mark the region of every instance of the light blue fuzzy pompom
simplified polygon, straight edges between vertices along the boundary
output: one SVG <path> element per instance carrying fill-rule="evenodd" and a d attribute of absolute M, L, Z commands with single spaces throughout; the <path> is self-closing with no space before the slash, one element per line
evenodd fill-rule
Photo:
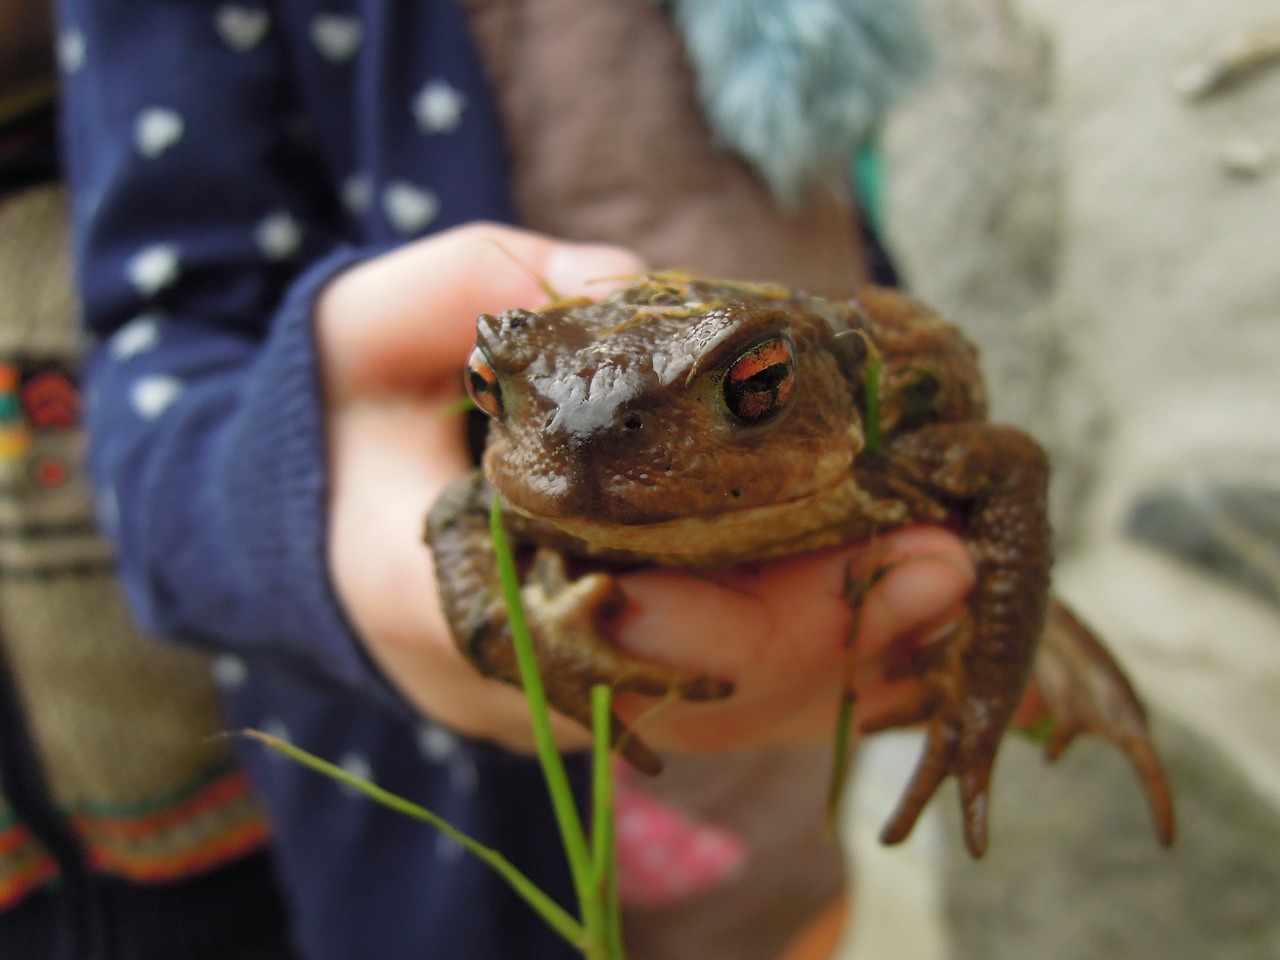
<path fill-rule="evenodd" d="M 880 124 L 890 105 L 929 63 L 929 42 L 914 0 L 670 0 L 667 4 L 682 34 L 688 56 L 696 75 L 702 108 L 718 140 L 752 164 L 781 202 L 792 207 L 812 184 L 847 176 L 853 155 Z"/>

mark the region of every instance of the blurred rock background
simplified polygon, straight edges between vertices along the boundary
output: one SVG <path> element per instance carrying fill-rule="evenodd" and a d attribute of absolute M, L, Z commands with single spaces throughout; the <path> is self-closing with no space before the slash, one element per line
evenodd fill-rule
<path fill-rule="evenodd" d="M 897 114 L 885 137 L 890 235 L 913 290 L 965 326 L 981 346 L 997 418 L 1025 425 L 1044 441 L 1056 463 L 1052 508 L 1060 545 L 1055 587 L 1104 635 L 1144 692 L 1174 785 L 1181 831 L 1172 852 L 1156 847 L 1138 787 L 1122 758 L 1100 743 L 1078 743 L 1056 766 L 1045 766 L 1029 743 L 1009 742 L 996 772 L 991 853 L 976 865 L 962 852 L 949 789 L 906 850 L 877 851 L 872 838 L 919 750 L 912 736 L 879 740 L 865 756 L 853 816 L 860 885 L 848 960 L 908 960 L 1280 958 L 1280 9 L 1274 0 L 926 0 L 940 49 L 933 77 Z"/>

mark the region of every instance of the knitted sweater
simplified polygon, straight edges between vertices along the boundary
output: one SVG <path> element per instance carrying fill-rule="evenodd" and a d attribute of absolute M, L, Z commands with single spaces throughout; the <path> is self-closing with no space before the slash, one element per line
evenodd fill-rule
<path fill-rule="evenodd" d="M 224 727 L 207 657 L 188 649 L 159 646 L 137 632 L 120 595 L 110 546 L 97 531 L 84 467 L 78 384 L 82 339 L 72 281 L 65 193 L 55 178 L 52 110 L 38 105 L 0 117 L 0 300 L 5 306 L 0 328 L 0 952 L 7 956 L 98 956 L 111 937 L 114 956 L 157 956 L 133 952 L 140 938 L 168 929 L 171 942 L 165 957 L 208 956 L 213 944 L 187 951 L 197 932 L 208 940 L 212 931 L 194 917 L 252 925 L 273 912 L 270 890 L 251 889 L 263 901 L 244 913 L 203 880 L 196 910 L 185 910 L 174 885 L 263 849 L 268 827 L 225 743 L 211 737 Z M 158 923 L 105 907 L 103 883 L 166 890 L 170 916 Z M 249 881 L 247 872 L 236 869 L 237 883 Z M 254 868 L 270 881 L 265 862 Z"/>

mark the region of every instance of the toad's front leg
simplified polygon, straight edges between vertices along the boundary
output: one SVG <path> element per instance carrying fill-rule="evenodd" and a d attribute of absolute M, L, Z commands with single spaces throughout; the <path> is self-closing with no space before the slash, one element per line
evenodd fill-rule
<path fill-rule="evenodd" d="M 987 843 L 987 799 L 992 767 L 999 744 L 1022 695 L 1044 624 L 1051 561 L 1050 536 L 1046 515 L 1047 459 L 1036 442 L 1016 429 L 983 422 L 929 425 L 894 439 L 885 450 L 886 458 L 910 480 L 964 517 L 962 534 L 974 558 L 977 575 L 968 610 L 945 645 L 942 658 L 921 677 L 925 690 L 918 716 L 898 717 L 894 721 L 928 719 L 925 752 L 912 782 L 882 836 L 890 843 L 905 839 L 928 800 L 946 776 L 953 773 L 959 782 L 966 842 L 974 856 L 983 854 Z"/>
<path fill-rule="evenodd" d="M 521 596 L 548 700 L 558 710 L 589 727 L 591 722 L 590 689 L 597 684 L 653 696 L 698 700 L 724 697 L 731 691 L 726 683 L 633 658 L 607 642 L 599 623 L 620 609 L 625 598 L 613 577 L 599 571 L 571 578 L 560 553 L 540 547 L 522 570 Z M 506 608 L 500 590 L 489 515 L 495 492 L 478 471 L 449 487 L 433 507 L 427 521 L 426 539 L 433 551 L 442 606 L 457 646 L 482 674 L 520 687 L 521 683 Z M 628 735 L 615 717 L 613 739 L 627 760 L 643 772 L 656 773 L 661 765 L 656 755 L 634 735 Z"/>

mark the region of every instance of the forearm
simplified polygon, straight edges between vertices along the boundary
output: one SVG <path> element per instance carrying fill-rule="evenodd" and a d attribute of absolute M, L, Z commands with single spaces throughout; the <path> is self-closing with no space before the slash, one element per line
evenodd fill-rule
<path fill-rule="evenodd" d="M 102 520 L 117 544 L 121 579 L 140 620 L 151 630 L 254 656 L 284 657 L 343 682 L 383 692 L 381 677 L 369 666 L 334 595 L 326 565 L 326 474 L 323 402 L 312 317 L 313 300 L 328 278 L 363 254 L 335 253 L 344 232 L 340 212 L 323 202 L 323 173 L 290 138 L 290 122 L 299 115 L 279 52 L 269 43 L 241 55 L 214 33 L 209 8 L 134 0 L 68 0 L 62 8 L 67 169 L 73 191 L 78 279 L 89 331 L 101 340 L 87 363 L 89 470 L 99 490 Z"/>
<path fill-rule="evenodd" d="M 138 320 L 125 327 L 96 352 L 90 365 L 89 388 L 95 400 L 89 414 L 90 468 L 104 498 L 104 518 L 117 543 L 122 579 L 140 618 L 150 630 L 257 655 L 284 656 L 352 684 L 377 687 L 335 597 L 326 566 L 326 475 L 323 414 L 311 316 L 313 297 L 327 279 L 355 256 L 339 253 L 304 274 L 276 313 L 265 341 L 173 321 Z"/>

